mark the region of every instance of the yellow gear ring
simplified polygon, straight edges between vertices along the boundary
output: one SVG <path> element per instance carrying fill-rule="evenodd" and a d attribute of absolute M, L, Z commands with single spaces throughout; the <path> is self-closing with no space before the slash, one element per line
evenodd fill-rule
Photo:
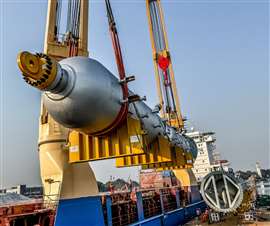
<path fill-rule="evenodd" d="M 38 57 L 37 56 L 25 51 L 19 54 L 17 60 L 18 65 L 23 74 L 30 77 L 34 79 L 39 79 L 39 74 L 42 68 L 41 67 L 40 61 Z"/>
<path fill-rule="evenodd" d="M 44 54 L 33 54 L 29 52 L 25 51 L 23 51 L 18 55 L 17 60 L 18 65 L 23 75 L 26 82 L 31 85 L 41 90 L 45 89 L 51 85 L 55 79 L 57 72 L 57 65 L 56 61 L 52 59 L 48 56 Z"/>

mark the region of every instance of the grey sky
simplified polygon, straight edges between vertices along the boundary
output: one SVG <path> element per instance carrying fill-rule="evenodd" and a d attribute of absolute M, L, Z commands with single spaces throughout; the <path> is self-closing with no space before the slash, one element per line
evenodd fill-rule
<path fill-rule="evenodd" d="M 259 161 L 263 167 L 269 167 L 269 8 L 268 1 L 174 1 L 162 0 L 174 69 L 183 112 L 193 127 L 205 131 L 215 131 L 217 139 L 217 149 L 221 152 L 222 156 L 230 161 L 235 169 L 254 169 L 255 162 Z M 47 1 L 12 1 L 0 0 L 1 12 L 0 10 L 1 29 L 0 42 L 1 98 L 0 171 L 1 183 L 5 186 L 21 183 L 34 184 L 39 183 L 39 168 L 37 148 L 39 105 L 40 95 L 38 91 L 27 86 L 21 78 L 16 63 L 16 56 L 20 50 L 42 51 L 45 28 Z M 112 5 L 118 27 L 127 73 L 136 75 L 136 81 L 130 86 L 140 94 L 147 96 L 147 102 L 152 106 L 157 103 L 152 56 L 144 1 L 118 1 L 114 0 Z M 90 56 L 96 58 L 116 74 L 116 68 L 108 28 L 105 7 L 103 1 L 90 1 L 89 38 L 89 48 Z M 97 179 L 105 181 L 112 175 L 126 178 L 130 175 L 135 179 L 137 169 L 121 169 L 117 170 L 113 168 L 113 161 L 93 163 Z"/>

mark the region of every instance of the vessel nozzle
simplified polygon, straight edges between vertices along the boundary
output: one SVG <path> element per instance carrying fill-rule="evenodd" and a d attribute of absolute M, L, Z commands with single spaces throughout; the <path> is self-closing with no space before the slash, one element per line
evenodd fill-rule
<path fill-rule="evenodd" d="M 19 67 L 22 72 L 24 80 L 29 84 L 41 90 L 45 90 L 47 88 L 52 84 L 56 77 L 57 71 L 57 62 L 46 54 L 40 53 L 33 54 L 29 52 L 25 51 L 19 53 L 17 58 L 17 62 Z"/>

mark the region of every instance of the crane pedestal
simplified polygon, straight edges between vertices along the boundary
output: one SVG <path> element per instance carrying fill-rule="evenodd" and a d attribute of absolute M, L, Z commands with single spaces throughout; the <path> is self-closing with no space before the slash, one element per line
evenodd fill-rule
<path fill-rule="evenodd" d="M 188 198 L 191 204 L 199 201 L 201 200 L 200 190 L 199 192 L 199 187 L 194 174 L 192 171 L 192 169 L 177 169 L 173 171 L 177 179 L 181 182 L 181 186 L 182 186 L 186 189 L 188 189 Z"/>
<path fill-rule="evenodd" d="M 58 199 L 65 199 L 74 198 L 97 195 L 98 194 L 98 190 L 95 176 L 88 163 L 72 164 L 68 163 L 68 156 L 69 154 L 65 147 L 69 131 L 51 118 L 51 116 L 47 114 L 45 122 L 44 119 L 44 114 L 41 114 L 39 141 L 40 170 L 42 182 L 44 189 L 44 200 L 47 205 L 57 205 Z"/>

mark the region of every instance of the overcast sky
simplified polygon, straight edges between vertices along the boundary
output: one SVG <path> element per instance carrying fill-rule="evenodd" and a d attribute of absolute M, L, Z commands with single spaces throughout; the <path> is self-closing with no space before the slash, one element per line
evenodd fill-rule
<path fill-rule="evenodd" d="M 222 156 L 230 161 L 234 169 L 255 169 L 255 162 L 259 161 L 263 168 L 269 167 L 269 13 L 268 1 L 198 1 L 182 1 L 162 0 L 172 59 L 183 113 L 189 120 L 190 125 L 202 131 L 215 131 L 217 140 L 216 145 Z M 21 50 L 36 51 L 42 51 L 43 47 L 47 6 L 47 1 L 22 0 L 18 1 L 0 0 L 1 33 L 0 38 L 0 69 L 1 73 L 0 88 L 0 129 L 0 183 L 3 187 L 22 183 L 31 184 L 39 184 L 39 163 L 37 149 L 38 124 L 40 93 L 23 82 L 21 75 L 16 64 L 16 56 Z M 136 81 L 130 86 L 141 95 L 146 95 L 148 104 L 153 107 L 158 101 L 156 93 L 152 55 L 144 0 L 130 1 L 115 1 L 112 4 L 119 32 L 127 74 L 136 75 Z M 109 34 L 104 1 L 90 1 L 89 26 L 89 48 L 90 56 L 97 59 L 115 74 L 117 70 L 115 64 L 111 42 Z M 93 166 L 98 180 L 107 181 L 111 175 L 126 178 L 131 177 L 136 178 L 138 168 L 115 170 L 113 161 L 95 162 Z"/>

